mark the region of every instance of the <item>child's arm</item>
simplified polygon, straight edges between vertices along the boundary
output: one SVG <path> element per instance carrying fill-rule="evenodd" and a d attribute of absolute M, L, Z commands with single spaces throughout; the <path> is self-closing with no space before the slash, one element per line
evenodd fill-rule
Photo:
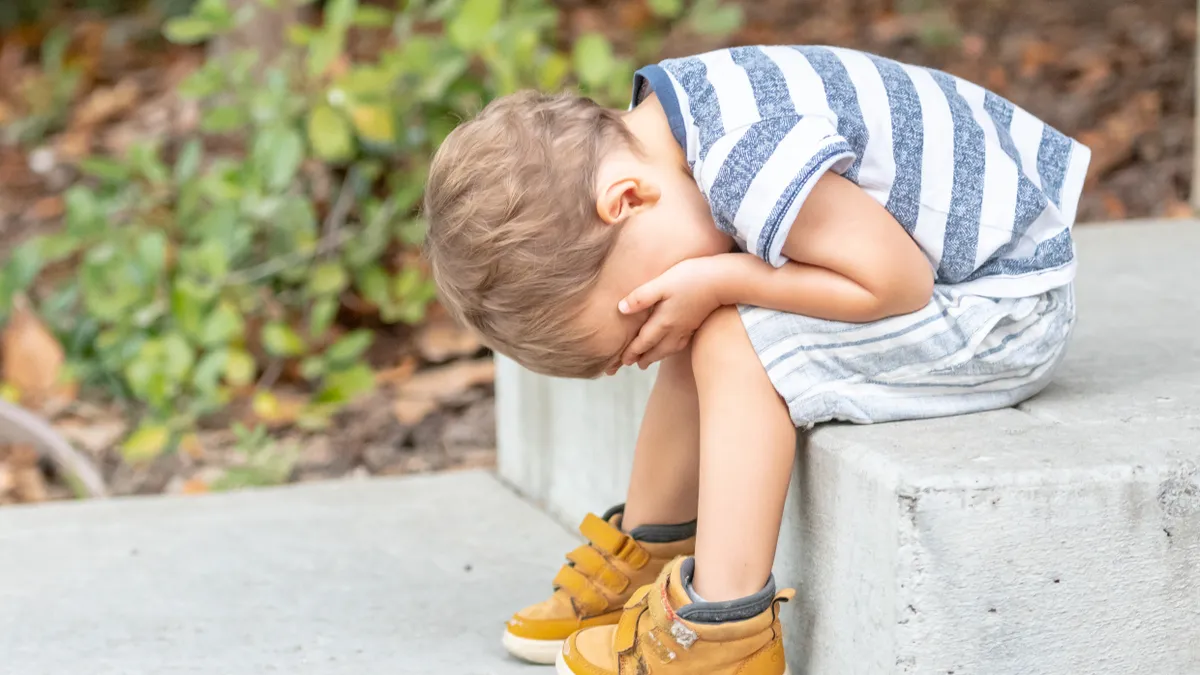
<path fill-rule="evenodd" d="M 850 322 L 867 322 L 916 311 L 929 303 L 933 287 L 933 270 L 922 252 L 886 209 L 857 186 L 837 174 L 827 173 L 816 183 L 796 219 L 782 248 L 790 262 L 777 269 L 750 254 L 725 255 L 717 291 L 721 304 L 747 304 L 825 319 Z"/>
<path fill-rule="evenodd" d="M 644 367 L 684 347 L 699 324 L 719 305 L 747 304 L 819 318 L 849 322 L 867 322 L 916 311 L 930 302 L 934 276 L 926 257 L 889 212 L 857 186 L 837 174 L 827 173 L 814 185 L 786 238 L 782 251 L 789 261 L 777 269 L 752 254 L 733 253 L 684 261 L 666 273 L 633 291 L 619 306 L 628 315 L 655 306 L 653 315 L 624 354 L 621 362 Z"/>

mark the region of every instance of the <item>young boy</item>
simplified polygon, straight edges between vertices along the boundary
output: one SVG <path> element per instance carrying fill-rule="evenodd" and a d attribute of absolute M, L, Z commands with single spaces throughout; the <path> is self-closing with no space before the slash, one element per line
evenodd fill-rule
<path fill-rule="evenodd" d="M 449 136 L 434 160 L 428 185 L 429 252 L 444 304 L 497 350 L 538 372 L 588 378 L 629 365 L 662 362 L 639 435 L 627 503 L 581 525 L 588 543 L 570 553 L 549 599 L 515 614 L 503 638 L 510 651 L 533 662 L 556 662 L 561 675 L 779 675 L 786 671 L 777 608 L 792 592 L 776 592 L 771 570 L 793 459 L 796 428 L 831 420 L 867 423 L 967 413 L 1014 405 L 1042 390 L 1060 360 L 1074 321 L 1072 226 L 1090 151 L 1000 97 L 950 75 L 849 50 L 820 47 L 745 47 L 668 61 L 638 71 L 628 112 L 609 111 L 584 98 L 521 93 L 497 101 Z"/>

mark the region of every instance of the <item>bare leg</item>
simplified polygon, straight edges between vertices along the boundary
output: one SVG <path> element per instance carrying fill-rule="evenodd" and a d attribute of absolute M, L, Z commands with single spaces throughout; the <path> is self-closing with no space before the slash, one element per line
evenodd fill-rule
<path fill-rule="evenodd" d="M 694 590 L 709 602 L 738 599 L 761 591 L 771 573 L 795 451 L 796 432 L 784 401 L 777 395 L 752 346 L 735 307 L 726 307 L 713 314 L 699 330 L 692 344 L 692 365 L 698 392 L 700 419 L 700 501 Z"/>
<path fill-rule="evenodd" d="M 690 351 L 686 350 L 661 361 L 636 444 L 633 469 L 622 526 L 627 531 L 640 525 L 685 523 L 696 518 L 699 465 L 699 413 L 695 381 L 692 375 Z"/>

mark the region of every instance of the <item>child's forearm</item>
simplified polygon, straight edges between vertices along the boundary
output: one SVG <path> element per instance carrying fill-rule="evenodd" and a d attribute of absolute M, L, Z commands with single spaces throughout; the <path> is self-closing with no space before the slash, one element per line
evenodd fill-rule
<path fill-rule="evenodd" d="M 879 297 L 851 279 L 826 268 L 789 261 L 780 268 L 775 268 L 754 255 L 743 253 L 731 253 L 718 256 L 721 273 L 716 281 L 718 296 L 722 304 L 746 304 L 828 320 L 862 323 L 913 312 L 927 304 L 928 298 L 920 305 L 910 299 L 902 300 Z"/>

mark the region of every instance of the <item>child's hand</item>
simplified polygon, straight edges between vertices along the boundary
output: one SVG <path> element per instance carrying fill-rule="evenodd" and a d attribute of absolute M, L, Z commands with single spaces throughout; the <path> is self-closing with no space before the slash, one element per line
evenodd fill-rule
<path fill-rule="evenodd" d="M 635 314 L 653 306 L 652 313 L 622 356 L 622 365 L 638 364 L 643 371 L 651 364 L 686 348 L 694 333 L 708 316 L 720 306 L 717 290 L 719 266 L 718 256 L 684 260 L 649 282 L 636 289 L 619 303 L 619 310 L 625 314 Z"/>

